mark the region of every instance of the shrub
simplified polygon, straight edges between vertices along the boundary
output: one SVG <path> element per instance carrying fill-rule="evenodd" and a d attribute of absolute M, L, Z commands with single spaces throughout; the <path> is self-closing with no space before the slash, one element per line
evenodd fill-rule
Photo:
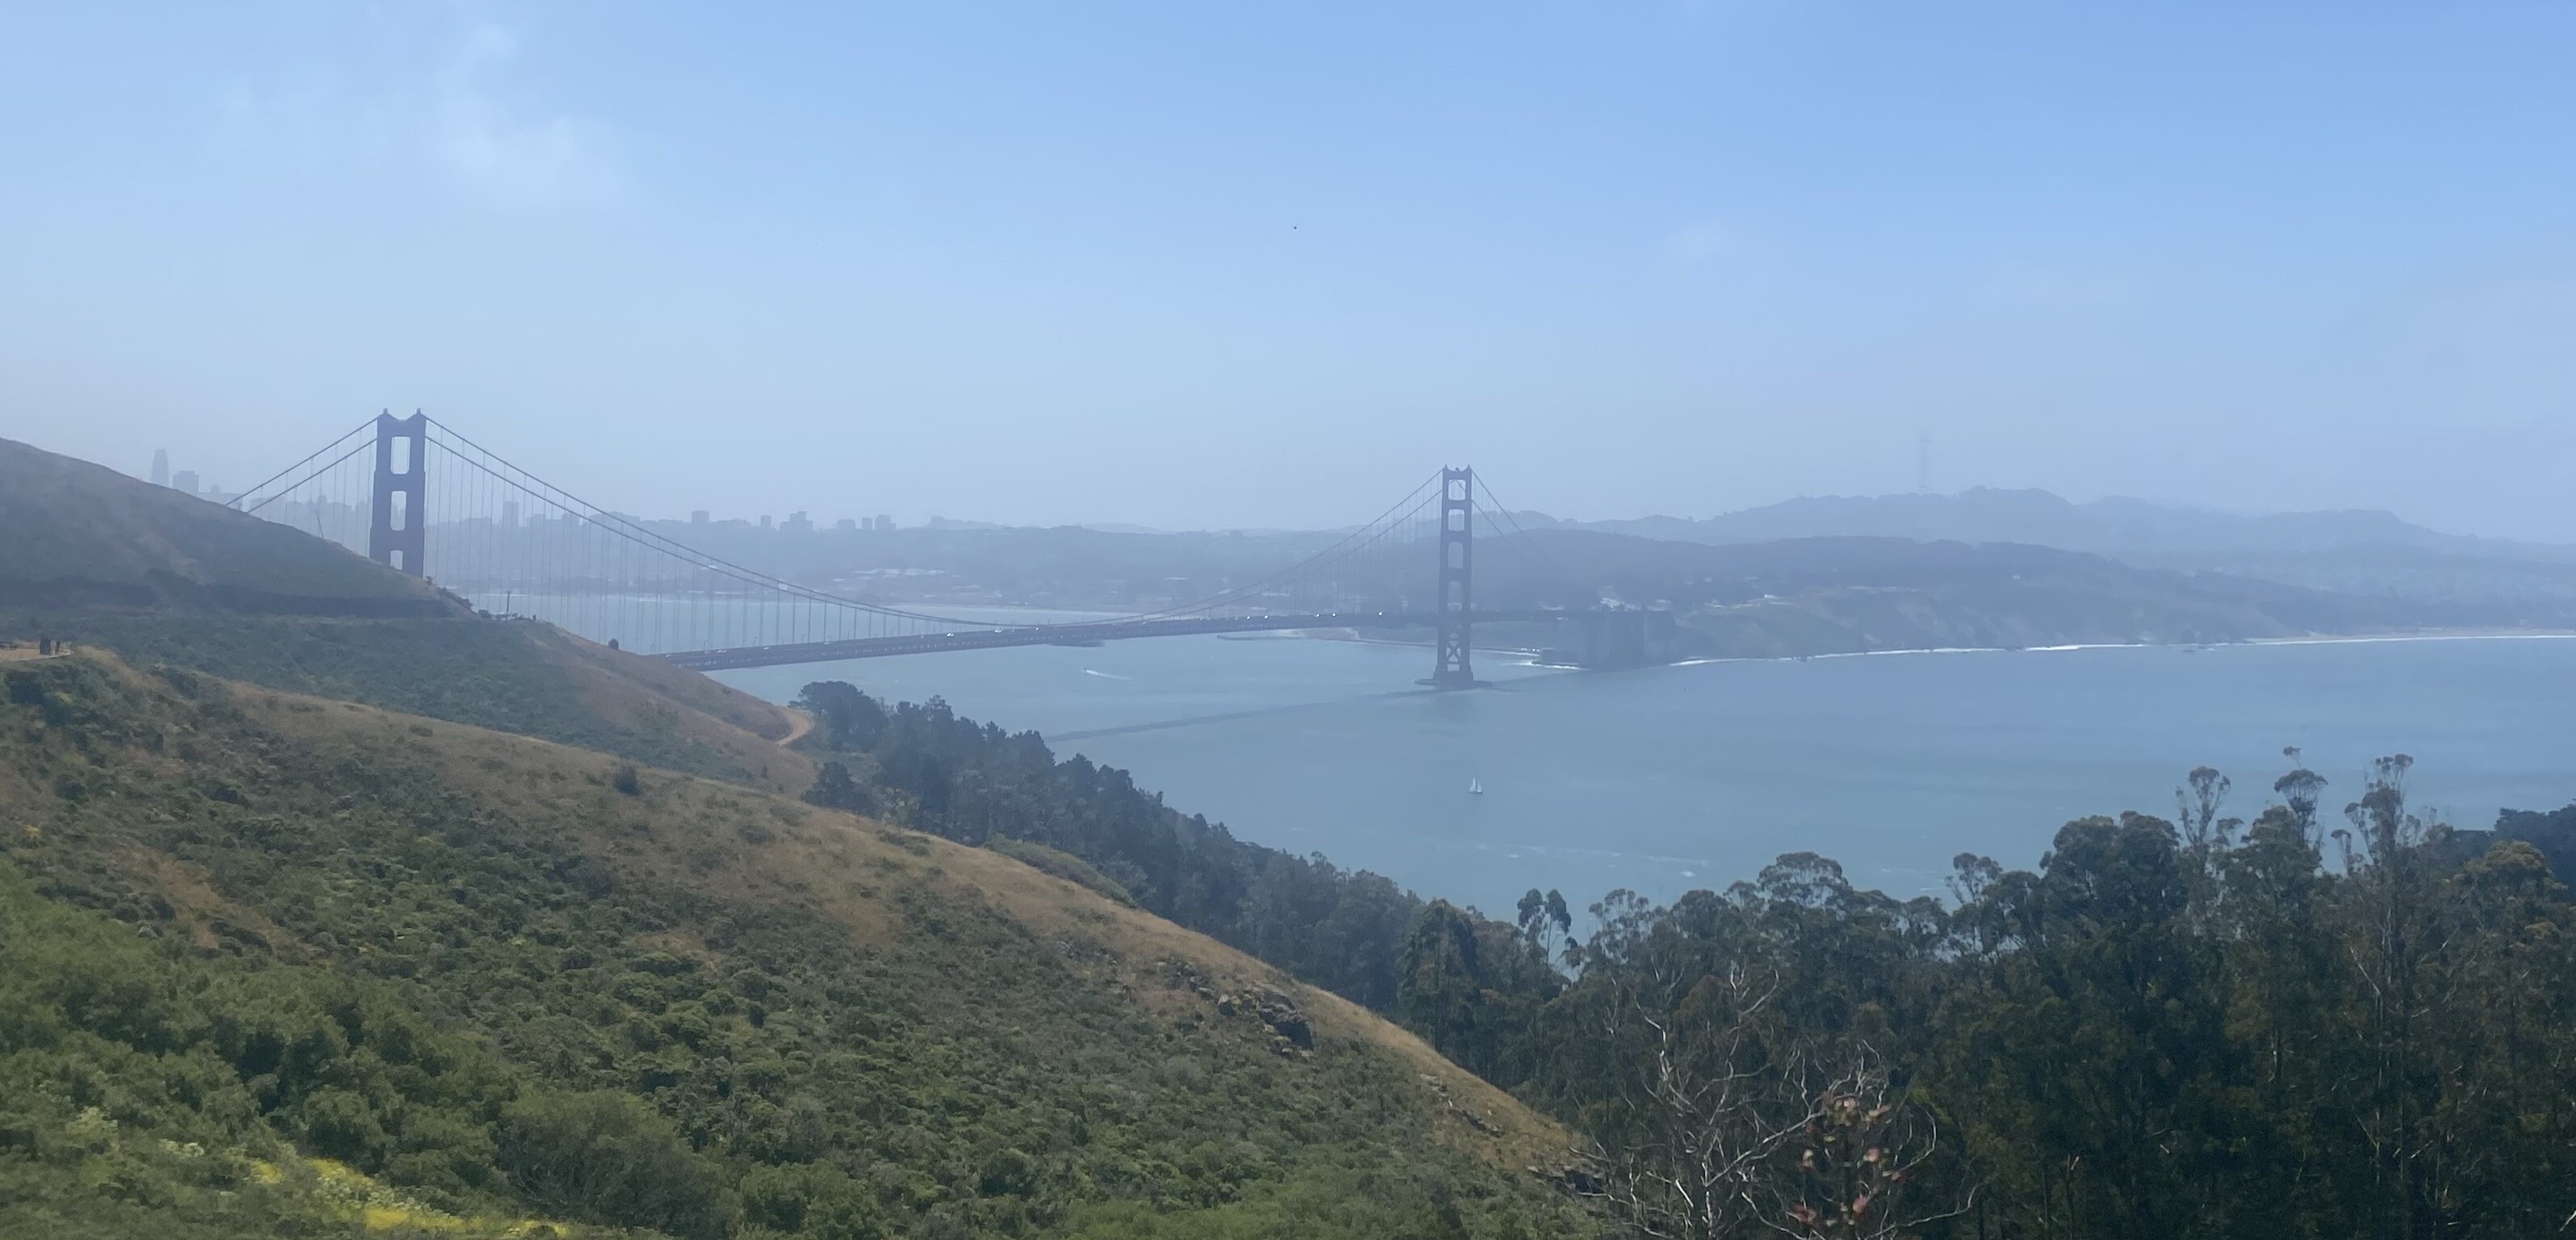
<path fill-rule="evenodd" d="M 731 1215 L 715 1171 L 693 1153 L 667 1118 L 629 1095 L 603 1091 L 572 1095 L 538 1095 L 514 1104 L 503 1113 L 498 1162 L 531 1199 L 566 1216 L 596 1222 L 650 1228 L 685 1238 L 722 1236 Z"/>

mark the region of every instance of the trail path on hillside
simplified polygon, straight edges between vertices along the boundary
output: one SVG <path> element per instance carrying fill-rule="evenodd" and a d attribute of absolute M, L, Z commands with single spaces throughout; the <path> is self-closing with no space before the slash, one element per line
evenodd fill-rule
<path fill-rule="evenodd" d="M 774 743 L 782 748 L 790 747 L 811 731 L 815 723 L 814 717 L 803 711 L 787 707 L 780 708 L 790 721 L 790 729 L 787 734 Z"/>

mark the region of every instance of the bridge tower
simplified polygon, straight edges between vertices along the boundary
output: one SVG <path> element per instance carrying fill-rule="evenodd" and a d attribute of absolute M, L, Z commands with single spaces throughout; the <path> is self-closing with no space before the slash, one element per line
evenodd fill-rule
<path fill-rule="evenodd" d="M 409 418 L 396 418 L 386 411 L 378 417 L 369 550 L 370 557 L 415 577 L 425 577 L 425 491 L 426 417 L 418 411 Z"/>
<path fill-rule="evenodd" d="M 1436 656 L 1433 674 L 1425 683 L 1441 688 L 1468 688 L 1477 685 L 1470 663 L 1471 619 L 1473 608 L 1473 473 L 1471 468 L 1442 469 L 1436 627 Z"/>

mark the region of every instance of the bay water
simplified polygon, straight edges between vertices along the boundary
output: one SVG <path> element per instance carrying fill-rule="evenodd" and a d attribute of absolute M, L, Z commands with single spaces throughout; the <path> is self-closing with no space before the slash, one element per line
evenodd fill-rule
<path fill-rule="evenodd" d="M 1750 877 L 1780 853 L 1812 851 L 1838 860 L 1855 883 L 1902 896 L 1942 893 L 1955 855 L 1969 851 L 2030 868 L 2070 818 L 2133 809 L 2171 817 L 2175 789 L 2195 765 L 2217 766 L 2235 782 L 2226 812 L 2250 817 L 2269 802 L 2289 745 L 2326 778 L 2329 814 L 2358 795 L 2367 763 L 2384 753 L 2414 756 L 2413 803 L 2460 826 L 2489 827 L 2498 808 L 2552 809 L 2576 800 L 2576 639 L 2517 637 L 1888 654 L 1711 663 L 1610 673 L 1563 672 L 1480 655 L 1484 690 L 1437 693 L 1415 685 L 1431 661 L 1423 648 L 1285 637 L 1168 637 L 1088 647 L 1029 647 L 722 672 L 719 679 L 782 703 L 812 680 L 841 679 L 889 700 L 944 698 L 960 713 L 1013 730 L 1040 729 L 1058 751 L 1125 768 L 1176 808 L 1226 823 L 1240 838 L 1383 873 L 1422 895 L 1444 897 L 1506 917 L 1523 890 L 1557 888 L 1579 909 L 1620 887 L 1660 900 Z"/>

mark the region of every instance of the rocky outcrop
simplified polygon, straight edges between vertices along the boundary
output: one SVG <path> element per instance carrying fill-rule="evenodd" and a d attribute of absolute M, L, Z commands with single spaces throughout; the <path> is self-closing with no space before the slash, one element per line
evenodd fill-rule
<path fill-rule="evenodd" d="M 1269 986 L 1235 989 L 1214 979 L 1195 967 L 1176 961 L 1164 961 L 1171 983 L 1213 1003 L 1220 1017 L 1256 1020 L 1269 1032 L 1273 1052 L 1285 1056 L 1300 1056 L 1310 1053 L 1315 1042 L 1311 1022 L 1290 993 Z"/>

